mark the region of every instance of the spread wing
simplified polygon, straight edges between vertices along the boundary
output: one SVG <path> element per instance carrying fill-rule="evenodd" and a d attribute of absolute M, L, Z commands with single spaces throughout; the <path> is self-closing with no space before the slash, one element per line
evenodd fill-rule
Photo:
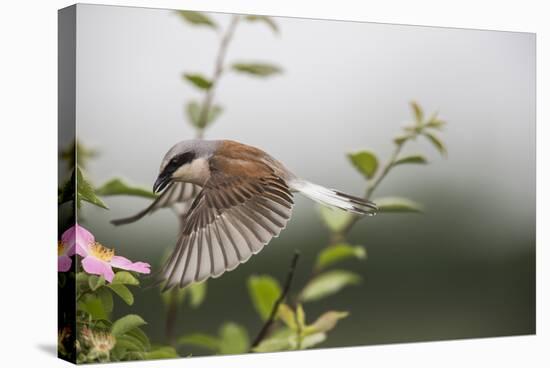
<path fill-rule="evenodd" d="M 172 206 L 181 206 L 177 210 L 181 213 L 186 213 L 192 202 L 192 201 L 200 191 L 200 187 L 191 183 L 179 182 L 172 182 L 148 207 L 132 216 L 124 218 L 112 220 L 111 223 L 115 225 L 121 225 L 131 223 L 136 221 L 147 215 L 152 213 L 159 209 Z"/>
<path fill-rule="evenodd" d="M 273 173 L 260 176 L 230 176 L 219 171 L 213 171 L 210 178 L 195 199 L 188 213 L 186 222 L 174 251 L 160 271 L 160 281 L 166 281 L 164 287 L 165 291 L 177 285 L 184 287 L 194 282 L 199 282 L 211 277 L 217 277 L 226 271 L 232 270 L 258 252 L 274 237 L 278 236 L 290 218 L 293 204 L 293 198 L 287 183 Z"/>

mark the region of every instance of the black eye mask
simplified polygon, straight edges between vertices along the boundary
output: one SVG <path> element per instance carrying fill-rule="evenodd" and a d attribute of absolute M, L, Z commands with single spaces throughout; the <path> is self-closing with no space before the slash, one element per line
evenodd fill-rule
<path fill-rule="evenodd" d="M 163 177 L 168 177 L 172 175 L 178 168 L 188 163 L 192 162 L 196 155 L 192 152 L 184 152 L 186 153 L 179 154 L 173 157 L 166 166 L 163 171 L 162 174 Z"/>

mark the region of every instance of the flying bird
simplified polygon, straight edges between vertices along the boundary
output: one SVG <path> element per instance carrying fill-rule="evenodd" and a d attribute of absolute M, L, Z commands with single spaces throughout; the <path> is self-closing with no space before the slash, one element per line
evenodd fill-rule
<path fill-rule="evenodd" d="M 231 140 L 186 140 L 176 144 L 165 155 L 161 163 L 158 177 L 153 186 L 153 191 L 160 194 L 147 208 L 133 216 L 111 221 L 116 225 L 131 223 L 161 208 L 176 205 L 185 206 L 186 213 L 177 244 L 170 256 L 158 273 L 159 282 L 164 282 L 164 290 L 177 286 L 182 287 L 214 277 L 218 277 L 226 271 L 232 270 L 258 252 L 284 229 L 291 216 L 294 193 L 300 193 L 319 203 L 359 215 L 375 215 L 378 209 L 373 202 L 309 182 L 293 174 L 279 161 L 260 149 Z"/>

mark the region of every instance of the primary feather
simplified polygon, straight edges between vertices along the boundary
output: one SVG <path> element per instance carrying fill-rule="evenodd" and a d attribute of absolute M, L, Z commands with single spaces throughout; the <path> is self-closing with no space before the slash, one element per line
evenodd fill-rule
<path fill-rule="evenodd" d="M 217 277 L 245 262 L 254 254 L 258 253 L 272 238 L 278 236 L 290 218 L 293 204 L 292 194 L 285 181 L 275 175 L 258 178 L 242 177 L 227 177 L 224 173 L 215 172 L 194 201 L 188 214 L 186 222 L 175 249 L 160 272 L 160 280 L 165 281 L 164 290 L 169 289 L 175 286 L 184 287 L 194 282 L 199 282 L 211 277 Z"/>

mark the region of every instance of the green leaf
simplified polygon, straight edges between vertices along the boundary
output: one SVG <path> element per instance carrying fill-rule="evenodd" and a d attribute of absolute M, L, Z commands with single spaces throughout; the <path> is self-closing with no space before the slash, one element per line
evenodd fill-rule
<path fill-rule="evenodd" d="M 83 272 L 77 272 L 76 275 L 75 279 L 77 284 L 88 284 L 88 279 L 89 275 L 87 273 Z"/>
<path fill-rule="evenodd" d="M 325 341 L 327 337 L 325 333 L 317 333 L 304 337 L 302 340 L 300 346 L 301 349 L 305 349 L 316 346 Z M 297 345 L 296 348 L 298 347 Z"/>
<path fill-rule="evenodd" d="M 340 319 L 346 318 L 349 314 L 348 312 L 334 311 L 328 311 L 322 315 L 312 324 L 308 326 L 305 330 L 305 334 L 312 334 L 322 332 L 327 332 L 333 329 L 336 325 Z"/>
<path fill-rule="evenodd" d="M 269 318 L 272 309 L 276 301 L 281 294 L 281 288 L 277 280 L 268 275 L 262 275 L 249 277 L 247 285 L 250 297 L 255 308 L 261 319 L 265 321 Z"/>
<path fill-rule="evenodd" d="M 140 351 L 142 352 L 146 350 L 146 348 L 141 342 L 141 341 L 133 336 L 125 334 L 126 335 L 118 336 L 116 339 L 116 347 L 121 348 L 123 348 L 128 351 Z"/>
<path fill-rule="evenodd" d="M 164 346 L 155 349 L 149 352 L 145 352 L 145 358 L 146 360 L 157 359 L 167 359 L 178 358 L 179 356 L 177 352 L 173 347 L 169 346 Z"/>
<path fill-rule="evenodd" d="M 315 301 L 334 294 L 336 293 L 345 287 L 350 285 L 354 285 L 359 283 L 361 279 L 357 274 L 348 271 L 340 270 L 335 270 L 331 271 L 328 271 L 317 276 L 306 285 L 301 295 L 301 300 L 306 301 Z"/>
<path fill-rule="evenodd" d="M 303 308 L 302 304 L 298 304 L 296 308 L 296 322 L 299 331 L 303 331 L 306 325 L 306 319 L 305 312 Z"/>
<path fill-rule="evenodd" d="M 135 285 L 133 286 L 139 285 L 139 280 L 129 272 L 127 271 L 117 271 L 112 281 L 112 284 L 118 284 Z"/>
<path fill-rule="evenodd" d="M 202 25 L 210 27 L 217 30 L 217 24 L 204 14 L 199 12 L 193 11 L 187 11 L 181 10 L 176 12 L 186 21 L 194 25 Z"/>
<path fill-rule="evenodd" d="M 128 185 L 123 179 L 119 178 L 113 178 L 105 183 L 100 187 L 96 190 L 96 194 L 104 196 L 119 195 L 128 195 L 148 198 L 153 199 L 157 197 L 152 191 L 142 187 Z"/>
<path fill-rule="evenodd" d="M 126 304 L 131 305 L 133 304 L 134 300 L 133 294 L 131 292 L 125 285 L 121 284 L 108 284 L 110 285 L 106 285 L 117 294 Z"/>
<path fill-rule="evenodd" d="M 199 74 L 194 74 L 187 73 L 183 74 L 184 79 L 188 81 L 198 88 L 200 89 L 207 90 L 211 88 L 212 86 L 212 81 L 209 80 L 205 77 Z"/>
<path fill-rule="evenodd" d="M 409 155 L 399 159 L 394 162 L 393 166 L 404 164 L 426 164 L 427 162 L 426 158 L 421 155 L 418 154 L 414 155 Z"/>
<path fill-rule="evenodd" d="M 319 333 L 313 333 L 300 337 L 300 343 L 298 343 L 298 337 L 295 331 L 293 331 L 287 328 L 283 328 L 275 331 L 262 341 L 258 346 L 253 349 L 254 352 L 271 352 L 301 349 L 306 349 L 317 345 L 326 340 L 326 334 L 321 332 Z"/>
<path fill-rule="evenodd" d="M 84 145 L 76 140 L 74 140 L 69 146 L 60 153 L 60 159 L 66 162 L 69 169 L 71 169 L 77 166 L 83 168 L 85 168 L 89 160 L 95 158 L 99 155 L 99 152 L 93 148 L 89 148 Z"/>
<path fill-rule="evenodd" d="M 436 120 L 432 120 L 427 123 L 426 126 L 427 127 L 440 130 L 445 126 L 445 122 L 443 120 L 435 119 Z"/>
<path fill-rule="evenodd" d="M 281 303 L 278 308 L 277 313 L 277 318 L 281 320 L 284 324 L 292 330 L 296 331 L 298 328 L 296 321 L 297 321 L 296 318 L 294 310 L 289 306 L 287 304 Z"/>
<path fill-rule="evenodd" d="M 106 285 L 105 284 L 105 280 L 103 276 L 100 276 L 90 275 L 88 279 L 88 282 L 90 290 L 95 291 L 102 286 Z"/>
<path fill-rule="evenodd" d="M 438 112 L 434 112 L 426 124 L 426 128 L 427 127 L 440 130 L 443 128 L 446 123 L 442 120 L 437 117 Z"/>
<path fill-rule="evenodd" d="M 394 143 L 397 145 L 403 145 L 405 142 L 413 137 L 411 134 L 404 134 L 406 135 L 401 135 L 394 138 Z"/>
<path fill-rule="evenodd" d="M 207 121 L 207 125 L 215 121 L 223 111 L 223 109 L 221 106 L 217 105 L 212 105 L 208 115 Z"/>
<path fill-rule="evenodd" d="M 103 306 L 101 299 L 94 295 L 85 295 L 82 300 L 79 301 L 77 305 L 77 309 L 84 312 L 89 314 L 93 320 L 104 319 L 108 318 L 107 314 Z"/>
<path fill-rule="evenodd" d="M 447 156 L 447 152 L 445 147 L 443 143 L 437 136 L 432 133 L 428 132 L 423 132 L 424 136 L 430 141 L 439 152 L 442 156 L 446 157 Z"/>
<path fill-rule="evenodd" d="M 378 166 L 378 160 L 375 154 L 369 151 L 359 151 L 357 152 L 348 154 L 348 157 L 355 168 L 367 178 L 367 179 L 371 179 L 375 174 L 377 170 Z"/>
<path fill-rule="evenodd" d="M 145 325 L 146 323 L 139 315 L 133 314 L 129 314 L 119 319 L 114 322 L 111 328 L 111 334 L 116 337 L 121 336 L 134 329 L 135 328 Z"/>
<path fill-rule="evenodd" d="M 130 351 L 125 355 L 124 359 L 128 361 L 144 360 L 145 358 L 145 356 L 143 352 L 134 351 Z"/>
<path fill-rule="evenodd" d="M 193 284 L 188 287 L 189 293 L 190 298 L 189 303 L 191 307 L 196 309 L 197 308 L 202 304 L 206 296 L 207 284 L 206 280 L 205 282 L 197 283 Z"/>
<path fill-rule="evenodd" d="M 284 328 L 277 330 L 271 334 L 265 339 L 262 340 L 260 344 L 253 349 L 254 352 L 272 352 L 288 350 L 291 348 L 291 344 L 293 339 L 295 339 L 295 332 L 287 328 Z"/>
<path fill-rule="evenodd" d="M 126 333 L 126 336 L 131 336 L 137 339 L 145 348 L 145 350 L 149 350 L 151 346 L 150 343 L 149 339 L 142 329 L 138 328 L 134 328 Z"/>
<path fill-rule="evenodd" d="M 219 354 L 239 354 L 247 352 L 250 344 L 249 337 L 247 331 L 241 326 L 235 323 L 231 322 L 227 322 L 222 325 L 219 333 L 220 337 L 220 341 Z"/>
<path fill-rule="evenodd" d="M 58 282 L 58 288 L 64 288 L 65 284 L 66 286 L 66 281 L 67 277 L 66 277 L 65 273 L 61 272 L 57 274 Z"/>
<path fill-rule="evenodd" d="M 423 210 L 422 206 L 418 203 L 413 201 L 406 198 L 398 197 L 384 197 L 373 200 L 378 207 L 380 212 L 422 212 Z"/>
<path fill-rule="evenodd" d="M 77 166 L 76 170 L 77 174 L 77 179 L 76 183 L 77 187 L 77 202 L 79 203 L 83 200 L 90 203 L 105 209 L 108 209 L 107 205 L 96 195 L 92 186 L 85 178 L 81 170 Z"/>
<path fill-rule="evenodd" d="M 210 110 L 207 117 L 206 121 L 201 120 L 202 118 L 202 105 L 195 101 L 192 101 L 187 104 L 186 111 L 192 125 L 200 129 L 204 129 L 208 125 L 216 120 L 219 115 L 223 112 L 223 108 L 219 105 L 215 105 L 211 106 Z"/>
<path fill-rule="evenodd" d="M 324 223 L 328 229 L 335 233 L 341 232 L 345 227 L 352 216 L 351 214 L 342 210 L 337 209 L 324 206 L 319 206 L 320 215 Z"/>
<path fill-rule="evenodd" d="M 177 306 L 182 305 L 182 304 L 185 299 L 185 295 L 187 294 L 187 290 L 186 288 L 182 289 L 178 288 L 172 288 L 172 289 L 162 292 L 161 293 L 161 297 L 163 301 L 166 306 L 170 306 L 172 303 L 174 298 L 175 298 L 175 302 Z M 161 284 L 161 288 L 163 287 Z"/>
<path fill-rule="evenodd" d="M 110 291 L 106 288 L 101 288 L 97 291 L 97 295 L 101 301 L 105 312 L 107 313 L 105 314 L 110 314 L 113 310 L 113 297 Z"/>
<path fill-rule="evenodd" d="M 265 16 L 257 15 L 250 15 L 245 17 L 246 20 L 252 22 L 263 22 L 268 26 L 269 26 L 274 33 L 276 34 L 280 33 L 277 25 L 273 19 L 269 17 Z"/>
<path fill-rule="evenodd" d="M 200 333 L 196 333 L 187 335 L 181 337 L 177 340 L 178 344 L 195 346 L 203 348 L 214 351 L 218 351 L 220 347 L 220 338 L 211 335 Z"/>
<path fill-rule="evenodd" d="M 221 354 L 239 354 L 247 352 L 250 342 L 247 331 L 241 326 L 232 322 L 226 322 L 221 326 L 218 337 L 200 333 L 182 336 L 178 340 L 178 344 L 198 346 L 199 347 L 214 351 Z"/>
<path fill-rule="evenodd" d="M 416 125 L 422 125 L 424 117 L 424 114 L 422 109 L 419 104 L 414 101 L 412 101 L 411 104 L 411 108 L 412 108 L 416 123 L 418 124 Z"/>
<path fill-rule="evenodd" d="M 64 184 L 61 189 L 60 187 L 58 190 L 58 204 L 59 206 L 65 203 L 70 201 L 74 201 L 75 193 L 75 170 L 73 170 L 70 177 Z"/>
<path fill-rule="evenodd" d="M 190 101 L 187 105 L 186 109 L 187 113 L 188 116 L 193 126 L 204 128 L 199 125 L 202 125 L 200 121 L 201 109 L 201 107 L 199 103 L 195 101 Z"/>
<path fill-rule="evenodd" d="M 279 67 L 271 64 L 263 63 L 236 63 L 232 65 L 232 69 L 238 72 L 256 76 L 261 77 L 267 77 L 275 74 L 282 73 L 282 69 Z"/>
<path fill-rule="evenodd" d="M 349 258 L 365 259 L 367 255 L 365 248 L 361 246 L 354 246 L 344 243 L 340 243 L 326 248 L 319 253 L 316 263 L 315 268 L 319 270 L 323 269 L 333 264 Z"/>

